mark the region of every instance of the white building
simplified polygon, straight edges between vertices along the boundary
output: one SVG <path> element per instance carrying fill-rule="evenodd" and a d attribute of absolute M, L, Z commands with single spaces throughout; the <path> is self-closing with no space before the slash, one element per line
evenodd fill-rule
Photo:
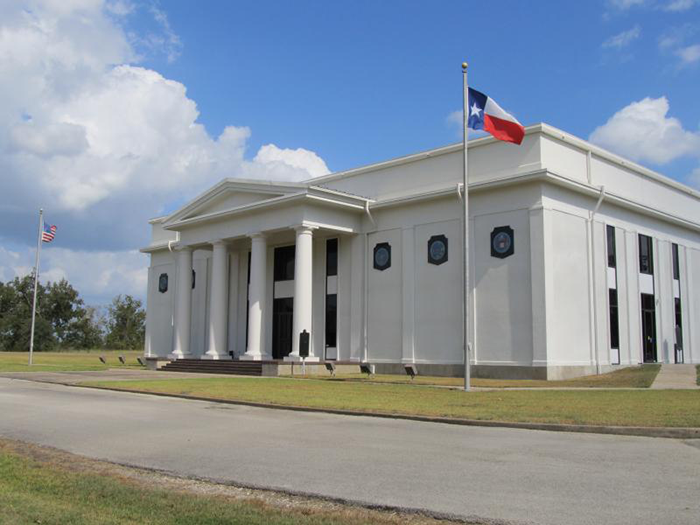
<path fill-rule="evenodd" d="M 416 363 L 420 373 L 458 375 L 463 371 L 462 328 L 461 143 L 299 183 L 226 179 L 170 215 L 152 220 L 152 243 L 142 251 L 150 254 L 146 344 L 146 357 L 254 360 L 298 360 L 299 333 L 310 332 L 310 359 L 373 363 L 379 371 L 401 371 L 404 363 Z M 469 143 L 469 199 L 471 354 L 473 376 L 563 378 L 647 362 L 700 362 L 700 193 L 547 125 L 529 126 L 521 147 L 483 137 Z"/>

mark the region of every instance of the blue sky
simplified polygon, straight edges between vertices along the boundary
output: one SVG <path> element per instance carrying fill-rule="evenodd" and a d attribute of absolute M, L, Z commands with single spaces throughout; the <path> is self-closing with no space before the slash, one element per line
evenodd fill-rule
<path fill-rule="evenodd" d="M 489 95 L 526 125 L 544 121 L 695 187 L 700 185 L 700 0 L 609 0 L 579 2 L 371 1 L 287 1 L 25 0 L 0 3 L 0 130 L 0 250 L 0 282 L 31 271 L 38 207 L 45 207 L 48 221 L 59 225 L 57 239 L 43 251 L 43 280 L 70 279 L 90 303 L 106 303 L 119 292 L 144 297 L 148 258 L 136 251 L 149 241 L 148 218 L 167 212 L 226 176 L 298 180 L 461 141 L 459 120 L 453 117 L 461 108 L 461 61 L 469 60 L 470 85 Z"/>
<path fill-rule="evenodd" d="M 145 64 L 188 86 L 188 95 L 198 103 L 201 121 L 214 136 L 232 122 L 252 128 L 251 151 L 268 142 L 317 151 L 333 171 L 458 141 L 459 127 L 446 125 L 446 116 L 461 106 L 461 61 L 469 60 L 471 85 L 489 94 L 526 124 L 543 121 L 584 138 L 628 103 L 648 97 L 668 97 L 672 115 L 680 119 L 688 130 L 700 127 L 700 106 L 697 102 L 700 67 L 681 67 L 679 58 L 658 46 L 661 39 L 695 22 L 694 33 L 687 44 L 700 42 L 700 10 L 691 6 L 687 11 L 664 11 L 664 3 L 619 8 L 612 2 L 577 2 L 363 1 L 348 3 L 313 1 L 299 2 L 164 2 L 171 26 L 183 43 L 180 57 L 169 64 L 161 54 Z M 603 45 L 607 40 L 639 27 L 639 35 L 626 45 Z M 662 169 L 670 175 L 683 178 L 688 167 L 681 164 Z"/>

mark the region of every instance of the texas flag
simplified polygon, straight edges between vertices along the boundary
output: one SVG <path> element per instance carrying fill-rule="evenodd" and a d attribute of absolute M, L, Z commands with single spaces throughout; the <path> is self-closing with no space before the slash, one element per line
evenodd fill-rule
<path fill-rule="evenodd" d="M 521 144 L 525 133 L 524 128 L 513 116 L 506 112 L 492 99 L 486 95 L 469 87 L 468 92 L 468 127 L 475 130 L 483 130 L 491 134 L 497 139 L 517 144 Z"/>

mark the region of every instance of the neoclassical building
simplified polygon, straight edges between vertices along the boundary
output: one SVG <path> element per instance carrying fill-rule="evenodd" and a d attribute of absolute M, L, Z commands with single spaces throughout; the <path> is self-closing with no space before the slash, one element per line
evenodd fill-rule
<path fill-rule="evenodd" d="M 375 364 L 377 371 L 401 371 L 404 363 L 415 363 L 420 373 L 459 375 L 463 369 L 462 334 L 462 145 L 457 144 L 297 183 L 226 178 L 170 215 L 151 220 L 152 242 L 141 251 L 150 254 L 145 356 L 172 360 L 184 358 L 276 362 L 299 360 L 299 333 L 310 333 L 310 361 Z M 472 371 L 475 376 L 563 378 L 648 362 L 700 362 L 700 193 L 681 184 L 545 124 L 528 127 L 521 147 L 484 137 L 469 142 L 470 335 Z"/>

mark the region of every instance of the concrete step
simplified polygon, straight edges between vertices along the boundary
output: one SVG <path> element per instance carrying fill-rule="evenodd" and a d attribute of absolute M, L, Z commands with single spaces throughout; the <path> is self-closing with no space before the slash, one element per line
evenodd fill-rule
<path fill-rule="evenodd" d="M 162 371 L 175 372 L 205 373 L 231 375 L 262 376 L 263 367 L 262 363 L 257 362 L 223 361 L 216 361 L 193 359 L 181 359 L 169 363 L 161 368 Z"/>

